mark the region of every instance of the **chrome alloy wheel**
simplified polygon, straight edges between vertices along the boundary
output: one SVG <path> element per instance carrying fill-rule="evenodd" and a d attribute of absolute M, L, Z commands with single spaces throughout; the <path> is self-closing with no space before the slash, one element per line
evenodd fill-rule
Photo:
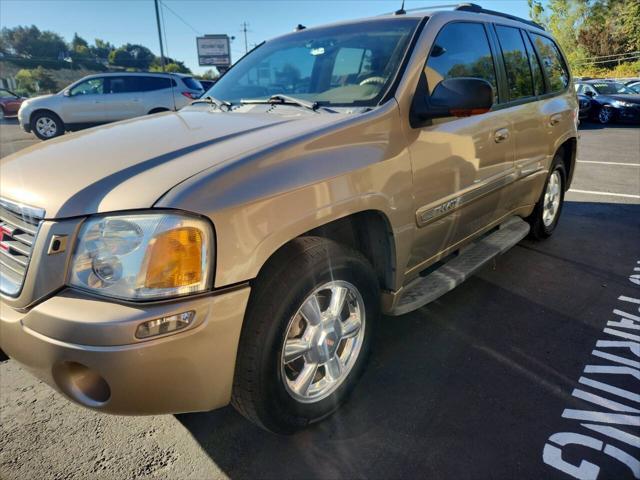
<path fill-rule="evenodd" d="M 335 280 L 324 284 L 307 297 L 287 326 L 281 358 L 281 374 L 286 390 L 294 399 L 303 403 L 312 403 L 317 402 L 331 395 L 346 379 L 357 360 L 362 346 L 365 332 L 365 309 L 362 297 L 356 287 L 348 282 Z"/>
<path fill-rule="evenodd" d="M 57 131 L 57 126 L 54 120 L 48 117 L 41 117 L 37 119 L 35 127 L 36 129 L 43 137 L 50 138 L 56 135 Z"/>
<path fill-rule="evenodd" d="M 551 226 L 555 220 L 559 210 L 561 198 L 562 178 L 559 171 L 555 170 L 549 178 L 545 192 L 544 199 L 542 216 L 544 225 L 547 227 Z"/>

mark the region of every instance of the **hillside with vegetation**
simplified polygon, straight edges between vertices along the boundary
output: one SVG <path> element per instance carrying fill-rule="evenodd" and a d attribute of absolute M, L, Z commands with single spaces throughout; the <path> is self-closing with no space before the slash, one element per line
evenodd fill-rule
<path fill-rule="evenodd" d="M 69 43 L 62 36 L 54 32 L 39 29 L 35 25 L 4 28 L 0 32 L 0 78 L 14 78 L 17 84 L 16 93 L 23 95 L 30 95 L 55 92 L 77 79 L 89 74 L 107 71 L 162 71 L 161 59 L 148 48 L 142 45 L 127 43 L 118 47 L 107 41 L 97 38 L 91 44 L 76 33 Z M 169 72 L 192 73 L 181 61 L 165 56 L 165 70 Z"/>

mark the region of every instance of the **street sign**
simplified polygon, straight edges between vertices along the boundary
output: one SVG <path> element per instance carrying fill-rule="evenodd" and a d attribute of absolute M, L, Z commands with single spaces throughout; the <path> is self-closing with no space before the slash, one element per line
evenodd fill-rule
<path fill-rule="evenodd" d="M 230 52 L 230 40 L 227 34 L 214 34 L 201 37 L 197 37 L 197 47 L 199 66 L 229 67 L 231 63 Z"/>

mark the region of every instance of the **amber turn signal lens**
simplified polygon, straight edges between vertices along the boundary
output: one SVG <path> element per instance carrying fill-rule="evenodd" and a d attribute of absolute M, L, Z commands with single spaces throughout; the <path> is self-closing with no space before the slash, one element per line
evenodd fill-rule
<path fill-rule="evenodd" d="M 146 254 L 146 276 L 144 284 L 145 288 L 173 288 L 186 286 L 200 282 L 202 277 L 202 261 L 203 241 L 201 231 L 193 227 L 181 227 L 163 232 L 152 240 Z"/>

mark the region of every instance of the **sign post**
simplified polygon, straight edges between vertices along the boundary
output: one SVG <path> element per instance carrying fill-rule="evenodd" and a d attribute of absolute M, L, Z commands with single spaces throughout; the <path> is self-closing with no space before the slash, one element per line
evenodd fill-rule
<path fill-rule="evenodd" d="M 197 37 L 197 46 L 199 66 L 208 66 L 219 67 L 226 70 L 231 64 L 230 51 L 230 38 L 225 34 L 212 34 L 201 37 Z"/>

